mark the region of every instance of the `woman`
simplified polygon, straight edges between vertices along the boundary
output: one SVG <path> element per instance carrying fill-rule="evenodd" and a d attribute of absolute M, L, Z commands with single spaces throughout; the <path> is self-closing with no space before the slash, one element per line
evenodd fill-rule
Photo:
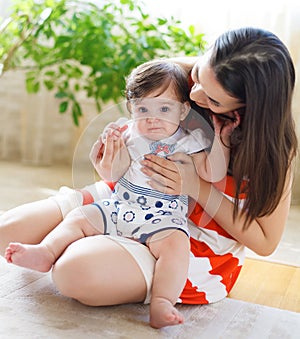
<path fill-rule="evenodd" d="M 217 39 L 212 49 L 200 60 L 181 59 L 177 62 L 191 72 L 192 86 L 190 97 L 199 106 L 220 117 L 231 118 L 238 110 L 242 122 L 231 136 L 231 169 L 228 177 L 216 186 L 198 178 L 191 158 L 181 153 L 175 155 L 169 160 L 150 155 L 143 162 L 143 172 L 150 177 L 150 186 L 167 194 L 187 194 L 198 202 L 190 217 L 191 249 L 189 275 L 179 302 L 194 304 L 215 302 L 225 297 L 231 289 L 237 278 L 243 263 L 244 245 L 261 255 L 270 255 L 279 243 L 289 211 L 292 178 L 291 163 L 296 154 L 297 144 L 291 110 L 291 102 L 295 79 L 293 64 L 287 49 L 277 37 L 269 32 L 258 29 L 246 28 L 225 33 Z M 72 244 L 58 260 L 53 269 L 53 281 L 62 294 L 76 299 L 85 304 L 94 306 L 138 302 L 143 302 L 148 294 L 153 274 L 154 260 L 147 248 L 130 241 L 123 242 L 104 236 L 97 236 L 82 239 Z M 38 243 L 62 220 L 64 214 L 74 206 L 67 206 L 68 195 L 62 195 L 56 199 L 48 199 L 18 207 L 4 214 L 1 219 L 0 238 L 2 254 L 10 241 Z M 82 203 L 93 202 L 94 187 L 87 187 L 82 193 Z M 110 159 L 110 150 L 105 149 L 102 161 Z M 94 161 L 99 148 L 96 144 L 93 151 Z"/>

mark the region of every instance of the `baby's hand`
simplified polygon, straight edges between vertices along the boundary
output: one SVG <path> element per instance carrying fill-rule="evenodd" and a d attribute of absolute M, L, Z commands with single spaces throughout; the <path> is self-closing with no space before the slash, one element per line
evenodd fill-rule
<path fill-rule="evenodd" d="M 108 130 L 104 143 L 100 137 L 92 148 L 90 155 L 90 159 L 94 167 L 101 178 L 105 180 L 112 181 L 116 181 L 120 179 L 122 175 L 126 172 L 130 164 L 130 157 L 126 146 L 122 137 L 116 136 L 115 137 L 114 132 L 121 135 L 123 131 L 127 129 L 127 125 L 122 127 L 118 127 L 115 131 L 115 129 Z"/>
<path fill-rule="evenodd" d="M 112 136 L 113 140 L 116 141 L 120 138 L 122 134 L 128 127 L 128 125 L 125 125 L 121 127 L 115 124 L 115 123 L 111 123 L 107 125 L 103 131 L 102 136 L 101 134 L 102 142 L 104 143 L 106 142 L 107 136 Z"/>
<path fill-rule="evenodd" d="M 101 135 L 101 139 L 103 143 L 105 143 L 108 135 L 111 135 L 115 141 L 119 139 L 122 134 L 128 127 L 127 123 L 129 119 L 125 118 L 119 118 L 116 122 L 112 122 L 107 125 L 104 129 Z"/>

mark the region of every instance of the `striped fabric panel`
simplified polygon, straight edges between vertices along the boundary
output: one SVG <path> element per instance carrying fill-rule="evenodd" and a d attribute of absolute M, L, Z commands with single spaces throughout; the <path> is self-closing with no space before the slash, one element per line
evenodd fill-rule
<path fill-rule="evenodd" d="M 119 180 L 120 185 L 121 185 L 130 191 L 136 194 L 144 195 L 164 200 L 173 201 L 174 199 L 178 199 L 179 200 L 186 205 L 188 205 L 188 198 L 187 196 L 179 195 L 168 195 L 153 189 L 140 186 L 134 184 L 123 177 Z"/>

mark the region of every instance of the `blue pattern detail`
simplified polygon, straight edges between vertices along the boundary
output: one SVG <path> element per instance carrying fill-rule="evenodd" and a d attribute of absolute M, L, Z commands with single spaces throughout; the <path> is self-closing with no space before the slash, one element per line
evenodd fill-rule
<path fill-rule="evenodd" d="M 178 207 L 178 202 L 175 200 L 174 200 L 170 202 L 169 207 L 169 208 L 173 209 L 177 209 Z"/>
<path fill-rule="evenodd" d="M 132 222 L 135 218 L 135 213 L 132 211 L 127 211 L 123 216 L 123 220 L 129 223 L 130 222 Z"/>
<path fill-rule="evenodd" d="M 147 220 L 151 219 L 154 215 L 150 213 L 145 215 L 145 220 Z"/>
<path fill-rule="evenodd" d="M 123 177 L 119 180 L 119 182 L 123 187 L 132 192 L 138 195 L 144 195 L 159 199 L 160 200 L 167 200 L 171 202 L 175 199 L 179 200 L 186 205 L 188 205 L 188 197 L 184 195 L 168 195 L 152 189 L 139 186 L 129 182 L 128 180 Z"/>
<path fill-rule="evenodd" d="M 147 202 L 147 200 L 145 196 L 139 196 L 136 201 L 137 201 L 137 203 L 143 206 L 145 206 Z"/>
<path fill-rule="evenodd" d="M 117 213 L 116 212 L 112 212 L 111 215 L 111 221 L 115 224 L 117 224 Z"/>
<path fill-rule="evenodd" d="M 129 200 L 130 196 L 128 192 L 124 192 L 123 195 L 124 200 Z"/>
<path fill-rule="evenodd" d="M 167 155 L 168 155 L 173 153 L 175 149 L 176 144 L 170 144 L 164 143 L 160 141 L 153 141 L 149 146 L 151 153 L 156 154 L 164 153 L 162 154 Z"/>
<path fill-rule="evenodd" d="M 164 205 L 163 204 L 161 201 L 157 201 L 155 204 L 155 207 L 160 208 Z"/>

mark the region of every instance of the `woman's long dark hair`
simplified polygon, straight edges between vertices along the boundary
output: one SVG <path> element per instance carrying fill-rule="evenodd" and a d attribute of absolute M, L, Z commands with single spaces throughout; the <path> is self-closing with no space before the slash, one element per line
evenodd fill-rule
<path fill-rule="evenodd" d="M 251 28 L 244 28 L 227 32 L 218 38 L 213 47 L 210 64 L 219 82 L 227 92 L 245 104 L 240 131 L 238 138 L 233 132 L 232 149 L 232 171 L 237 187 L 235 200 L 234 217 L 238 214 L 238 196 L 241 192 L 245 192 L 247 196 L 243 209 L 247 225 L 256 218 L 271 214 L 277 206 L 282 196 L 288 171 L 297 151 L 297 141 L 291 109 L 292 97 L 295 81 L 295 72 L 292 60 L 286 47 L 277 36 L 270 32 L 261 29 Z"/>

